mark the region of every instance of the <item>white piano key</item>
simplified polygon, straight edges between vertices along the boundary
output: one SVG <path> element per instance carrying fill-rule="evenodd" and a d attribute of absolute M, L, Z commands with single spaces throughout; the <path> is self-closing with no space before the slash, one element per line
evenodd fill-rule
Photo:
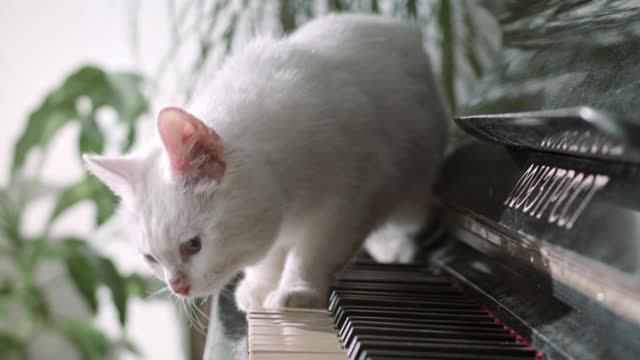
<path fill-rule="evenodd" d="M 294 327 L 288 326 L 284 327 L 278 326 L 262 326 L 254 324 L 247 332 L 251 335 L 275 335 L 298 336 L 317 336 L 322 333 L 330 334 L 335 336 L 337 332 L 335 328 L 319 327 Z"/>
<path fill-rule="evenodd" d="M 346 354 L 337 354 L 315 353 L 288 353 L 290 354 L 282 353 L 254 353 L 249 355 L 249 360 L 347 360 Z"/>
<path fill-rule="evenodd" d="M 325 309 L 283 309 L 282 311 L 276 310 L 260 310 L 252 311 L 247 315 L 248 325 L 250 359 L 257 360 L 280 359 L 346 359 L 346 352 L 339 339 L 333 321 Z"/>

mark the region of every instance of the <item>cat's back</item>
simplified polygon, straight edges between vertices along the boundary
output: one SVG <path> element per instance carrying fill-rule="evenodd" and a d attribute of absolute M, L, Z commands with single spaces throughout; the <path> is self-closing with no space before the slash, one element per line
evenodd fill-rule
<path fill-rule="evenodd" d="M 446 145 L 447 124 L 448 112 L 429 59 L 423 47 L 422 36 L 418 28 L 401 20 L 377 15 L 359 14 L 334 14 L 310 21 L 289 37 L 288 41 L 326 60 L 333 65 L 330 71 L 318 78 L 319 81 L 328 74 L 340 72 L 349 76 L 351 82 L 369 101 L 376 115 L 376 120 L 367 120 L 374 124 L 382 131 L 391 135 L 385 140 L 391 142 L 398 141 L 388 146 L 401 148 L 403 144 L 410 143 L 416 147 L 412 150 L 424 153 L 439 153 Z"/>
<path fill-rule="evenodd" d="M 323 54 L 333 57 L 339 56 L 360 55 L 364 52 L 375 52 L 412 53 L 417 49 L 421 49 L 421 38 L 419 30 L 413 26 L 399 20 L 381 16 L 353 13 L 355 14 L 333 14 L 313 20 L 302 27 L 290 36 L 289 40 L 301 46 L 306 47 L 317 53 Z"/>

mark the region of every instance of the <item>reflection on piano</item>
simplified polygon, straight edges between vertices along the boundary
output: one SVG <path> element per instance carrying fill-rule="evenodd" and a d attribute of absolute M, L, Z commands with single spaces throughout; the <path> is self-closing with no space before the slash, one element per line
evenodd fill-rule
<path fill-rule="evenodd" d="M 438 187 L 441 228 L 432 230 L 412 265 L 380 265 L 366 261 L 357 263 L 337 278 L 328 309 L 249 313 L 248 317 L 236 311 L 231 299 L 219 297 L 212 308 L 206 359 L 421 359 L 637 359 L 640 353 L 640 50 L 640 4 L 636 1 L 553 1 L 501 2 L 492 9 L 502 24 L 504 51 L 493 72 L 483 78 L 478 91 L 455 121 L 474 139 L 452 153 L 445 163 Z"/>

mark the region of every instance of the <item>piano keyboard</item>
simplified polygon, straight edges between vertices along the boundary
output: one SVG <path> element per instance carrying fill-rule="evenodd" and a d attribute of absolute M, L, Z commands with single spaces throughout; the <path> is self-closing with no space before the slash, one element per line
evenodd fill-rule
<path fill-rule="evenodd" d="M 355 264 L 339 277 L 333 288 L 328 309 L 287 309 L 279 311 L 259 310 L 248 313 L 248 326 L 249 358 L 253 360 L 292 359 L 354 360 L 423 359 L 483 359 L 502 360 L 545 359 L 542 355 L 480 305 L 453 286 L 446 278 L 429 274 L 421 266 L 370 264 Z"/>

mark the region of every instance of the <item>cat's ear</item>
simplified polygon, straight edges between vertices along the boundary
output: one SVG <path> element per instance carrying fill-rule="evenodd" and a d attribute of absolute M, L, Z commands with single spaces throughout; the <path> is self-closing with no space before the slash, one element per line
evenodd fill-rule
<path fill-rule="evenodd" d="M 168 107 L 159 112 L 157 125 L 161 139 L 170 161 L 172 171 L 176 174 L 191 179 L 209 178 L 219 182 L 224 174 L 226 166 L 223 154 L 222 140 L 216 132 L 194 116 L 178 108 Z"/>
<path fill-rule="evenodd" d="M 140 163 L 138 159 L 131 156 L 116 156 L 112 157 L 88 154 L 83 154 L 83 158 L 85 162 L 87 169 L 101 181 L 115 194 L 123 200 L 131 199 L 134 195 L 135 188 L 141 180 Z"/>

